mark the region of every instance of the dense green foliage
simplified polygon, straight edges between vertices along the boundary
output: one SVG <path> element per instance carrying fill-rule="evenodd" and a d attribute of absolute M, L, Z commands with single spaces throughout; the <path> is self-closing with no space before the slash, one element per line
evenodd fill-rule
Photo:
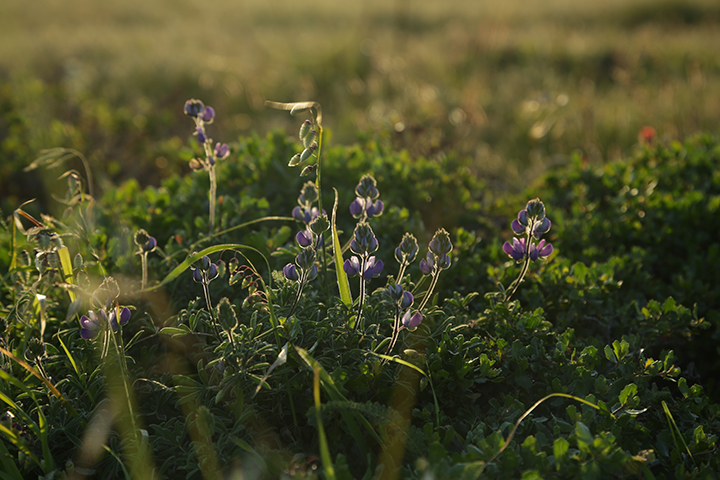
<path fill-rule="evenodd" d="M 431 160 L 389 150 L 370 140 L 358 146 L 328 148 L 323 158 L 324 206 L 332 206 L 331 186 L 339 190 L 338 226 L 343 244 L 354 227 L 347 209 L 360 176 L 369 172 L 376 177 L 386 213 L 370 221 L 381 246 L 375 254 L 386 262 L 382 278 L 371 280 L 363 329 L 352 330 L 353 312 L 338 299 L 332 265 L 306 288 L 293 315 L 289 315 L 298 286 L 279 272 L 300 250 L 292 240 L 300 225 L 289 216 L 303 182 L 285 163 L 299 148 L 280 133 L 242 139 L 232 145 L 232 155 L 218 166 L 218 235 L 207 235 L 207 173 L 168 177 L 160 186 L 144 188 L 132 180 L 94 200 L 74 189 L 65 198 L 66 210 L 55 219 L 43 216 L 44 230 L 59 233 L 73 263 L 40 266 L 46 272 L 40 277 L 30 254 L 65 251 L 35 230 L 23 236 L 18 229 L 31 227 L 24 216 L 4 220 L 0 233 L 1 309 L 0 346 L 29 365 L 2 355 L 1 399 L 18 424 L 0 426 L 0 470 L 9 478 L 59 478 L 64 470 L 89 469 L 99 477 L 148 474 L 151 464 L 160 478 L 211 478 L 236 471 L 267 478 L 330 478 L 330 458 L 337 478 L 478 478 L 713 478 L 720 467 L 717 453 L 720 407 L 705 391 L 717 370 L 717 241 L 711 233 L 718 223 L 718 139 L 706 135 L 668 146 L 659 144 L 640 149 L 633 158 L 598 168 L 577 161 L 546 176 L 526 194 L 541 197 L 554 224 L 548 236 L 557 250 L 547 262 L 534 265 L 513 301 L 503 301 L 498 281 L 507 287 L 520 270 L 501 250 L 510 222 L 528 198 L 488 198 L 464 159 L 450 155 Z M 403 330 L 393 357 L 383 357 L 391 334 L 393 311 L 382 290 L 398 269 L 392 253 L 407 230 L 420 239 L 420 257 L 437 226 L 451 231 L 453 261 L 416 331 Z M 120 283 L 119 305 L 132 307 L 132 318 L 108 342 L 81 339 L 79 317 L 93 307 L 92 293 L 109 274 Z M 228 245 L 204 251 L 220 266 L 220 276 L 208 286 L 213 309 L 208 310 L 201 285 L 192 281 L 187 257 L 215 245 Z M 140 292 L 140 259 L 132 236 L 141 228 L 157 238 L 159 249 L 148 256 L 150 290 Z M 401 283 L 420 298 L 427 283 L 414 263 Z M 107 451 L 90 452 L 88 431 L 106 439 Z M 229 267 L 234 257 L 244 266 L 239 276 Z M 193 145 L 181 154 L 188 160 L 198 153 Z M 31 369 L 58 389 L 55 396 Z M 99 290 L 104 295 L 114 287 L 106 281 Z M 230 330 L 218 335 L 217 324 Z"/>

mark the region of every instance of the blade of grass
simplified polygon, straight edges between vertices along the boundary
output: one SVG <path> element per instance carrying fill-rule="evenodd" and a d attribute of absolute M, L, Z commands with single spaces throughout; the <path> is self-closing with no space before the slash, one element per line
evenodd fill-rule
<path fill-rule="evenodd" d="M 80 374 L 77 364 L 74 359 L 72 355 L 69 351 L 62 339 L 58 334 L 57 337 L 63 349 L 71 363 L 76 374 L 79 376 Z"/>
<path fill-rule="evenodd" d="M 73 272 L 72 261 L 70 257 L 68 248 L 64 246 L 57 250 L 61 263 L 62 270 L 63 274 L 63 280 L 67 283 L 73 285 Z M 67 291 L 70 298 L 71 302 L 75 301 L 77 297 L 76 293 L 70 288 L 68 288 Z"/>
<path fill-rule="evenodd" d="M 314 396 L 316 419 L 319 435 L 321 458 L 323 465 L 323 469 L 325 474 L 325 478 L 332 480 L 336 479 L 334 469 L 322 420 L 321 411 L 320 386 L 320 367 L 318 363 L 314 370 L 313 392 Z"/>
<path fill-rule="evenodd" d="M 316 366 L 319 370 L 319 377 L 323 387 L 332 400 L 347 402 L 347 400 L 338 389 L 333 380 L 324 368 L 305 350 L 296 346 L 295 350 L 303 361 L 311 370 L 315 371 Z M 369 448 L 365 440 L 365 436 L 361 432 L 354 418 L 349 411 L 341 413 L 354 439 L 360 448 L 365 458 L 370 452 Z M 378 445 L 382 444 L 380 437 L 366 418 L 359 414 L 359 419 L 371 437 L 376 440 Z"/>
<path fill-rule="evenodd" d="M 20 359 L 13 354 L 2 347 L 0 347 L 0 352 L 9 357 L 24 368 L 30 373 L 37 378 L 60 400 L 74 417 L 78 416 L 77 412 L 74 409 L 64 397 L 57 389 L 57 388 L 41 375 L 32 367 L 24 361 Z"/>
<path fill-rule="evenodd" d="M 14 461 L 12 461 L 12 457 L 6 447 L 4 442 L 0 442 L 0 465 L 2 465 L 2 471 L 0 471 L 0 478 L 4 479 L 13 480 L 21 480 L 24 478 Z"/>
<path fill-rule="evenodd" d="M 39 437 L 41 442 L 44 463 L 43 470 L 47 473 L 54 471 L 56 467 L 55 464 L 54 459 L 50 451 L 48 440 L 48 424 L 41 407 L 38 406 L 37 410 L 38 414 L 38 424 L 40 435 Z"/>
<path fill-rule="evenodd" d="M 340 243 L 336 226 L 336 214 L 338 203 L 338 192 L 334 187 L 335 197 L 334 205 L 332 211 L 331 228 L 333 247 L 333 253 L 335 264 L 335 268 L 340 296 L 342 301 L 346 306 L 351 307 L 353 302 L 348 280 L 346 273 L 343 268 L 343 261 L 341 244 Z"/>
<path fill-rule="evenodd" d="M 539 400 L 524 413 L 516 422 L 504 444 L 487 463 L 493 462 L 509 445 L 515 433 L 522 421 L 540 405 L 547 400 L 554 397 L 560 397 L 569 398 L 575 400 L 598 410 L 602 410 L 599 406 L 579 397 L 562 393 L 554 393 L 546 396 Z M 611 413 L 610 415 L 614 418 L 616 417 Z"/>
<path fill-rule="evenodd" d="M 674 442 L 678 451 L 685 451 L 696 466 L 695 460 L 680 431 L 664 399 L 661 403 L 669 425 Z"/>

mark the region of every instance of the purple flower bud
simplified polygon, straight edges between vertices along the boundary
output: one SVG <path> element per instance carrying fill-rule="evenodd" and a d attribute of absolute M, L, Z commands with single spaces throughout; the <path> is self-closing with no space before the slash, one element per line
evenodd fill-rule
<path fill-rule="evenodd" d="M 216 164 L 215 158 L 213 156 L 209 156 L 208 155 L 207 160 L 208 165 L 213 166 Z"/>
<path fill-rule="evenodd" d="M 518 220 L 521 225 L 526 226 L 528 225 L 528 217 L 527 210 L 523 209 L 518 214 Z"/>
<path fill-rule="evenodd" d="M 540 221 L 545 217 L 545 207 L 542 201 L 538 198 L 531 200 L 527 203 L 526 207 L 527 215 L 536 219 Z"/>
<path fill-rule="evenodd" d="M 198 139 L 199 142 L 204 144 L 206 142 L 206 138 L 204 133 L 204 129 L 201 127 L 197 127 L 196 130 L 196 135 Z"/>
<path fill-rule="evenodd" d="M 449 268 L 451 265 L 451 260 L 449 255 L 445 254 L 439 259 L 438 264 L 439 268 L 443 270 Z"/>
<path fill-rule="evenodd" d="M 425 275 L 430 275 L 433 270 L 434 261 L 432 258 L 432 253 L 429 251 L 427 257 L 420 260 L 419 265 L 421 272 Z"/>
<path fill-rule="evenodd" d="M 215 158 L 222 159 L 226 158 L 229 154 L 229 148 L 227 144 L 223 143 L 222 144 L 218 142 L 215 146 L 214 151 Z"/>
<path fill-rule="evenodd" d="M 154 251 L 157 245 L 157 242 L 155 238 L 151 236 L 149 236 L 147 241 L 142 245 L 142 248 L 144 252 L 150 252 Z"/>
<path fill-rule="evenodd" d="M 318 269 L 316 264 L 313 264 L 308 275 L 307 282 L 314 280 L 317 277 L 318 273 Z"/>
<path fill-rule="evenodd" d="M 298 281 L 299 279 L 299 275 L 298 277 L 296 266 L 292 263 L 288 263 L 283 269 L 283 273 L 285 277 L 289 280 L 294 281 Z"/>
<path fill-rule="evenodd" d="M 208 124 L 212 123 L 215 117 L 215 112 L 212 106 L 206 106 L 202 118 L 203 122 Z"/>
<path fill-rule="evenodd" d="M 305 230 L 297 233 L 295 238 L 297 243 L 303 248 L 312 245 L 313 241 L 313 233 L 309 230 Z"/>
<path fill-rule="evenodd" d="M 405 328 L 415 328 L 421 324 L 423 317 L 420 312 L 417 312 L 413 315 L 410 309 L 402 316 L 402 323 Z"/>
<path fill-rule="evenodd" d="M 192 117 L 196 117 L 200 116 L 204 114 L 205 107 L 202 101 L 194 99 L 186 100 L 184 107 L 184 111 L 185 115 Z"/>
<path fill-rule="evenodd" d="M 208 279 L 208 282 L 214 280 L 219 274 L 218 268 L 216 264 L 212 263 L 209 268 L 207 275 Z"/>
<path fill-rule="evenodd" d="M 521 234 L 525 233 L 526 229 L 526 226 L 524 226 L 520 223 L 518 219 L 514 219 L 512 223 L 511 224 L 511 228 L 515 234 L 521 235 Z"/>
<path fill-rule="evenodd" d="M 292 211 L 292 216 L 297 220 L 303 222 L 308 223 L 306 219 L 308 215 L 299 207 L 297 205 Z"/>
<path fill-rule="evenodd" d="M 402 300 L 400 306 L 402 309 L 406 309 L 412 305 L 414 301 L 414 297 L 412 293 L 404 290 Z"/>
<path fill-rule="evenodd" d="M 551 225 L 551 221 L 546 217 L 540 222 L 535 224 L 534 229 L 533 235 L 538 238 L 543 234 L 547 233 L 550 229 Z"/>
<path fill-rule="evenodd" d="M 201 283 L 203 279 L 202 280 L 202 275 L 200 269 L 198 268 L 194 268 L 192 272 L 192 276 L 194 281 L 198 283 Z"/>
<path fill-rule="evenodd" d="M 206 255 L 204 256 L 203 256 L 201 260 L 202 264 L 202 268 L 205 272 L 206 271 L 210 268 L 211 262 L 210 257 Z"/>

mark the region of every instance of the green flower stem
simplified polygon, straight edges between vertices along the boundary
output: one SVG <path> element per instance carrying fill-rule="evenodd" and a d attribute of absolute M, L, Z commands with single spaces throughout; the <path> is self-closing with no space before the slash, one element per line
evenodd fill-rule
<path fill-rule="evenodd" d="M 437 268 L 437 261 L 435 264 L 434 270 L 432 274 L 432 280 L 430 285 L 424 297 L 422 302 L 416 311 L 422 311 L 425 306 L 431 297 L 434 290 L 436 286 L 439 276 L 440 271 Z"/>
<path fill-rule="evenodd" d="M 300 280 L 297 293 L 289 314 L 287 315 L 288 319 L 294 312 L 298 304 L 302 294 L 303 289 L 307 279 L 308 272 L 303 271 L 302 277 Z"/>
<path fill-rule="evenodd" d="M 215 222 L 216 199 L 217 191 L 217 182 L 216 175 L 215 166 L 211 166 L 209 172 L 210 181 L 209 202 L 209 217 L 210 229 L 209 234 L 211 235 L 214 230 Z"/>
<path fill-rule="evenodd" d="M 206 304 L 211 316 L 211 321 L 213 328 L 213 330 L 218 340 L 221 340 L 221 336 L 217 324 L 213 308 L 212 307 L 209 291 L 209 283 L 206 278 L 204 278 L 202 283 L 206 302 Z M 205 277 L 205 273 L 203 271 L 203 277 Z"/>
<path fill-rule="evenodd" d="M 365 266 L 365 258 L 363 258 L 361 263 L 360 276 L 360 288 L 358 302 L 358 307 L 354 329 L 353 328 L 354 332 L 357 332 L 362 316 L 365 297 L 366 284 L 363 274 Z"/>
<path fill-rule="evenodd" d="M 141 252 L 142 272 L 142 290 L 145 290 L 147 283 L 147 252 L 142 251 L 144 252 Z"/>
<path fill-rule="evenodd" d="M 505 301 L 508 301 L 517 290 L 520 284 L 523 280 L 529 268 L 530 261 L 530 247 L 532 236 L 531 232 L 534 230 L 535 221 L 532 221 L 528 228 L 529 232 L 527 235 L 524 256 L 524 263 L 520 274 L 516 280 L 511 284 L 510 291 L 505 297 Z"/>
<path fill-rule="evenodd" d="M 402 311 L 400 307 L 396 303 L 395 315 L 393 327 L 393 331 L 390 343 L 386 352 L 387 355 L 391 354 L 398 339 L 401 328 L 401 317 Z"/>

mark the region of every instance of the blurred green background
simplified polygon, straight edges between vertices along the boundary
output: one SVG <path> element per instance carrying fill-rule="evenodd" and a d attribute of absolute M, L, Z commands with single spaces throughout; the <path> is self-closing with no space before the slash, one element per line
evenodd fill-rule
<path fill-rule="evenodd" d="M 568 161 L 569 155 L 578 151 L 592 163 L 620 158 L 636 146 L 641 127 L 654 126 L 661 142 L 701 131 L 718 133 L 720 126 L 720 3 L 713 0 L 506 1 L 452 0 L 373 0 L 358 2 L 276 0 L 160 1 L 36 0 L 3 0 L 0 5 L 0 204 L 5 212 L 27 199 L 47 197 L 58 174 L 21 171 L 44 147 L 72 147 L 86 154 L 101 187 L 133 176 L 148 185 L 171 174 L 190 171 L 178 152 L 187 142 L 192 123 L 181 117 L 184 100 L 196 96 L 216 108 L 219 117 L 211 135 L 229 143 L 254 131 L 262 136 L 272 128 L 285 128 L 294 135 L 296 120 L 262 106 L 265 98 L 279 101 L 316 100 L 323 104 L 324 122 L 335 144 L 373 138 L 431 159 L 451 151 L 472 159 L 473 171 L 494 190 L 512 192 L 524 189 L 532 176 Z"/>

